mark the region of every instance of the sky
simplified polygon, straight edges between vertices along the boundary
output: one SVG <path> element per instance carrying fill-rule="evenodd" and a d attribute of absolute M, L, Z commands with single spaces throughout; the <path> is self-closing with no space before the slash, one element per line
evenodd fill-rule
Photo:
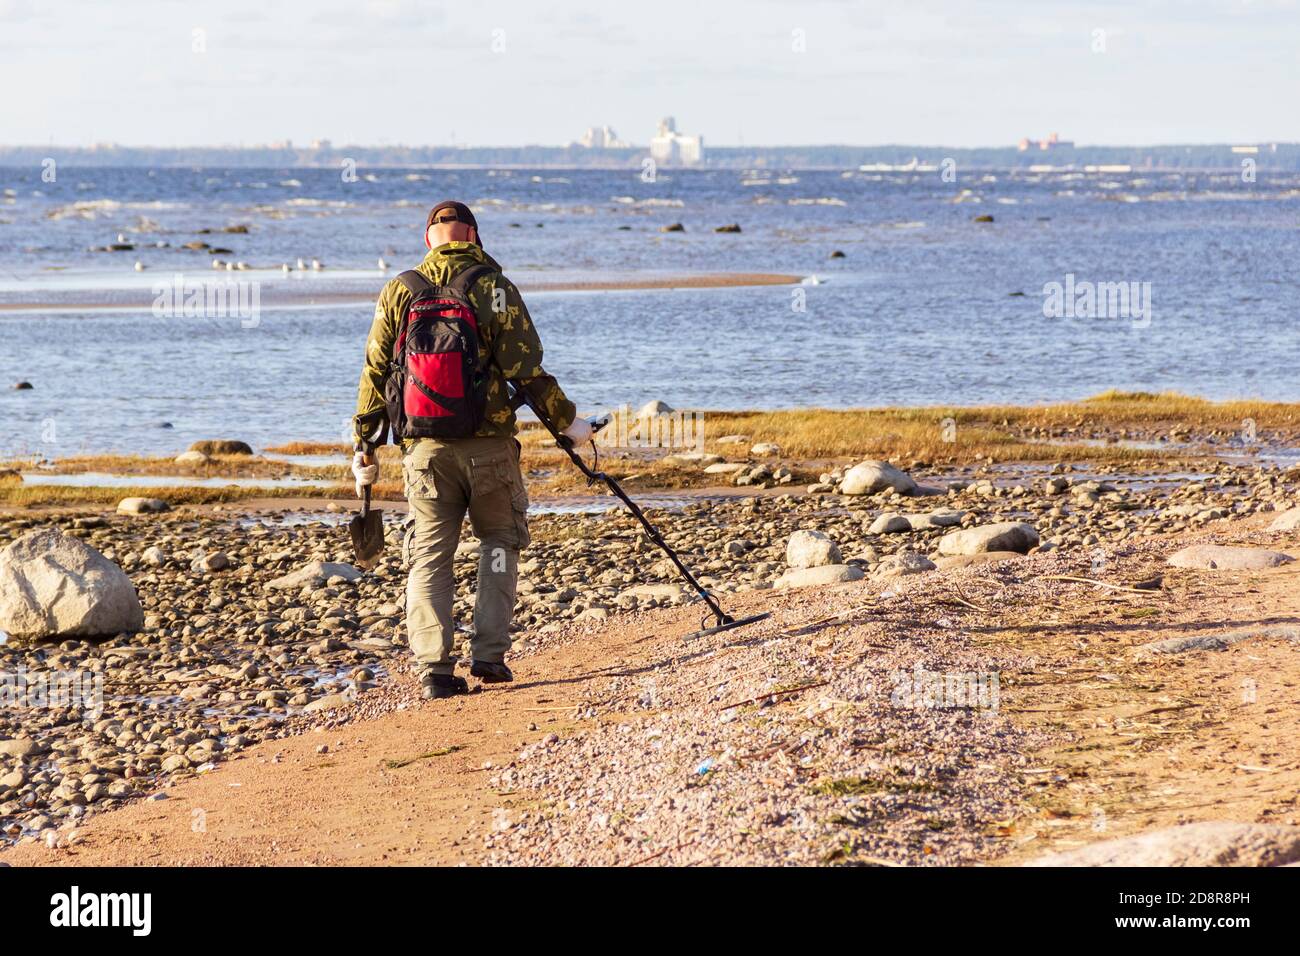
<path fill-rule="evenodd" d="M 1300 0 L 584 0 L 0 0 L 0 145 L 232 145 L 329 139 L 336 145 L 563 145 L 591 126 L 611 125 L 622 139 L 645 145 L 662 115 L 714 145 L 891 144 L 1001 146 L 1055 132 L 1082 145 L 1300 141 Z"/>

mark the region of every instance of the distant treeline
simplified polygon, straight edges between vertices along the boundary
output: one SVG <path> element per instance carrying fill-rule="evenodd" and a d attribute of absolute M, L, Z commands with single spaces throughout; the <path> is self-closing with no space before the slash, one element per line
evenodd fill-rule
<path fill-rule="evenodd" d="M 46 158 L 76 166 L 231 167 L 339 167 L 350 161 L 360 167 L 480 166 L 638 168 L 648 156 L 647 148 L 589 149 L 577 146 L 459 147 L 328 146 L 319 148 L 269 147 L 218 147 L 158 148 L 107 145 L 87 148 L 66 147 L 0 146 L 0 166 L 39 166 Z M 844 146 L 708 147 L 706 168 L 764 169 L 820 168 L 855 169 L 861 165 L 939 165 L 949 158 L 962 167 L 1006 168 L 1039 165 L 1127 165 L 1135 168 L 1212 169 L 1240 168 L 1244 159 L 1253 158 L 1260 169 L 1300 170 L 1300 144 L 1257 144 L 1256 153 L 1235 152 L 1231 144 L 1174 146 L 1061 146 L 1045 151 L 1034 148 L 1023 152 L 1014 147 L 984 148 L 952 148 L 937 146 Z"/>

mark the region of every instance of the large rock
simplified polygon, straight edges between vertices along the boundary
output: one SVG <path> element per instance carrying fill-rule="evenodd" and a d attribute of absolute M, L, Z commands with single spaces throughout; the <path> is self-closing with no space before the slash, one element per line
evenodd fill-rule
<path fill-rule="evenodd" d="M 234 440 L 201 440 L 193 443 L 188 451 L 197 451 L 209 456 L 218 455 L 253 455 L 253 450 L 246 442 Z"/>
<path fill-rule="evenodd" d="M 193 450 L 189 450 L 177 456 L 174 460 L 175 464 L 190 465 L 206 465 L 212 461 L 210 456 L 201 451 Z"/>
<path fill-rule="evenodd" d="M 138 515 L 164 512 L 170 510 L 170 506 L 168 502 L 162 499 L 141 497 L 130 497 L 121 500 L 118 504 L 116 510 L 118 514 L 129 515 Z"/>
<path fill-rule="evenodd" d="M 903 552 L 885 557 L 873 571 L 874 576 L 883 580 L 890 580 L 900 577 L 935 570 L 936 564 L 924 555 L 914 552 Z"/>
<path fill-rule="evenodd" d="M 1009 551 L 1023 554 L 1039 544 L 1039 536 L 1033 525 L 1022 522 L 1002 522 L 950 532 L 943 536 L 938 543 L 938 552 L 943 555 L 967 555 L 995 551 Z"/>
<path fill-rule="evenodd" d="M 1273 531 L 1283 531 L 1300 530 L 1300 507 L 1295 507 L 1282 512 L 1277 515 L 1271 523 L 1268 530 Z"/>
<path fill-rule="evenodd" d="M 892 488 L 900 494 L 909 495 L 914 494 L 917 489 L 916 483 L 909 475 L 886 462 L 872 460 L 855 465 L 845 473 L 840 490 L 841 494 L 854 496 L 874 493 Z"/>
<path fill-rule="evenodd" d="M 908 517 L 897 513 L 882 513 L 873 522 L 868 529 L 868 533 L 875 535 L 884 534 L 907 533 L 913 530 L 912 524 Z"/>
<path fill-rule="evenodd" d="M 946 555 L 936 558 L 934 563 L 939 570 L 950 570 L 983 564 L 1015 559 L 1020 560 L 1025 556 L 1018 552 L 1006 551 L 989 551 L 975 554 L 951 555 Z"/>
<path fill-rule="evenodd" d="M 808 568 L 840 564 L 842 560 L 841 552 L 835 542 L 822 532 L 810 530 L 798 530 L 793 533 L 788 542 L 786 556 L 787 564 L 793 568 Z"/>
<path fill-rule="evenodd" d="M 1300 861 L 1300 831 L 1299 827 L 1225 822 L 1205 822 L 1165 828 L 1134 836 L 1105 841 L 1074 850 L 1052 854 L 1029 861 L 1025 866 L 1076 867 L 1104 867 L 1121 866 L 1144 867 L 1199 866 L 1280 866 Z"/>
<path fill-rule="evenodd" d="M 331 578 L 336 576 L 341 577 L 350 582 L 358 579 L 362 576 L 362 572 L 350 564 L 330 562 L 314 561 L 288 574 L 268 582 L 267 587 L 273 589 L 297 589 L 307 586 L 315 588 L 322 586 Z"/>
<path fill-rule="evenodd" d="M 790 570 L 774 581 L 774 588 L 788 588 L 824 585 L 861 580 L 864 576 L 862 569 L 854 565 L 834 564 Z"/>
<path fill-rule="evenodd" d="M 29 532 L 0 552 L 0 629 L 15 637 L 44 638 L 59 636 L 91 637 L 138 631 L 144 626 L 144 613 L 135 589 L 127 575 L 117 565 L 79 539 L 52 528 Z"/>
<path fill-rule="evenodd" d="M 1195 545 L 1183 549 L 1170 556 L 1166 562 L 1172 566 L 1182 568 L 1224 570 L 1260 570 L 1279 566 L 1295 560 L 1285 553 L 1255 548 L 1212 545 Z"/>
<path fill-rule="evenodd" d="M 684 585 L 672 583 L 646 583 L 632 586 L 619 593 L 617 600 L 622 603 L 639 602 L 653 600 L 660 602 L 676 602 L 688 598 L 693 592 Z"/>

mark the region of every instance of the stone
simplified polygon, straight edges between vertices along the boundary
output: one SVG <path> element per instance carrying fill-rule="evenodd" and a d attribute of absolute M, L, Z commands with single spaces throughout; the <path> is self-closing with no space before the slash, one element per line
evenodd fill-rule
<path fill-rule="evenodd" d="M 925 556 L 915 552 L 902 552 L 897 554 L 888 556 L 882 560 L 873 571 L 873 575 L 878 579 L 889 580 L 908 575 L 931 571 L 936 569 L 936 564 Z"/>
<path fill-rule="evenodd" d="M 959 525 L 964 515 L 962 511 L 936 511 L 929 513 L 909 515 L 905 516 L 909 523 L 912 531 L 918 531 Z"/>
<path fill-rule="evenodd" d="M 725 461 L 723 457 L 717 454 L 701 452 L 679 452 L 659 459 L 659 463 L 667 467 L 691 467 L 708 466 Z"/>
<path fill-rule="evenodd" d="M 209 456 L 220 455 L 253 455 L 253 449 L 246 442 L 235 440 L 202 440 L 194 442 L 188 450 L 199 452 Z"/>
<path fill-rule="evenodd" d="M 12 387 L 15 390 L 32 390 L 33 386 L 31 382 L 23 380 L 15 383 Z"/>
<path fill-rule="evenodd" d="M 209 455 L 201 451 L 193 450 L 189 450 L 177 456 L 174 460 L 175 464 L 190 465 L 204 465 L 209 463 L 213 460 Z"/>
<path fill-rule="evenodd" d="M 1015 559 L 1023 559 L 1024 555 L 1018 552 L 1010 551 L 990 551 L 972 554 L 948 555 L 939 556 L 933 560 L 938 570 L 949 570 Z"/>
<path fill-rule="evenodd" d="M 719 462 L 710 464 L 704 468 L 704 473 L 709 475 L 722 474 L 735 474 L 741 472 L 748 471 L 750 466 L 744 463 Z"/>
<path fill-rule="evenodd" d="M 787 544 L 786 555 L 787 564 L 792 568 L 808 568 L 842 564 L 842 558 L 840 550 L 834 541 L 822 532 L 811 530 L 798 530 L 792 534 Z"/>
<path fill-rule="evenodd" d="M 1285 531 L 1300 530 L 1300 507 L 1295 507 L 1279 513 L 1270 524 L 1268 528 L 1269 531 Z"/>
<path fill-rule="evenodd" d="M 166 561 L 166 554 L 160 547 L 155 545 L 145 549 L 141 556 L 141 560 L 148 565 L 156 567 L 163 565 Z"/>
<path fill-rule="evenodd" d="M 760 442 L 751 446 L 750 451 L 752 455 L 763 457 L 776 457 L 781 455 L 781 449 L 778 444 L 769 442 Z"/>
<path fill-rule="evenodd" d="M 856 565 L 840 564 L 832 564 L 813 567 L 792 569 L 777 579 L 773 586 L 775 588 L 791 588 L 826 585 L 861 580 L 865 575 L 862 569 Z"/>
<path fill-rule="evenodd" d="M 1195 545 L 1180 550 L 1169 557 L 1166 562 L 1174 567 L 1196 569 L 1223 570 L 1260 570 L 1279 566 L 1294 561 L 1292 557 L 1284 553 L 1265 549 L 1214 545 Z"/>
<path fill-rule="evenodd" d="M 1102 867 L 1281 866 L 1300 862 L 1300 827 L 1230 822 L 1204 822 L 1164 828 L 1133 836 L 1104 841 L 1077 849 L 1041 856 L 1023 864 L 1032 867 Z"/>
<path fill-rule="evenodd" d="M 908 517 L 895 513 L 883 513 L 876 518 L 868 529 L 869 534 L 891 534 L 909 532 L 913 530 L 912 525 Z"/>
<path fill-rule="evenodd" d="M 331 562 L 313 561 L 291 573 L 272 580 L 266 586 L 275 590 L 297 589 L 307 586 L 315 588 L 323 585 L 332 577 L 341 577 L 350 582 L 354 582 L 362 576 L 362 572 L 350 564 Z"/>
<path fill-rule="evenodd" d="M 118 565 L 82 541 L 53 527 L 30 532 L 0 551 L 0 630 L 14 637 L 27 638 L 107 636 L 140 631 L 144 623 L 144 613 L 133 583 Z"/>
<path fill-rule="evenodd" d="M 650 600 L 667 601 L 676 601 L 685 598 L 690 593 L 684 585 L 666 583 L 662 584 L 645 584 L 635 585 L 622 591 L 618 597 L 619 602 L 625 599 L 640 601 Z"/>
<path fill-rule="evenodd" d="M 739 233 L 742 231 L 740 225 L 735 223 L 733 223 L 720 226 L 714 228 L 715 233 Z"/>
<path fill-rule="evenodd" d="M 884 461 L 871 460 L 860 463 L 851 468 L 845 473 L 840 490 L 841 494 L 853 496 L 874 493 L 890 489 L 904 495 L 914 494 L 917 488 L 916 482 L 906 473 Z"/>
<path fill-rule="evenodd" d="M 11 757 L 24 758 L 36 754 L 44 752 L 45 748 L 33 739 L 20 737 L 6 740 L 0 740 L 0 755 Z"/>
<path fill-rule="evenodd" d="M 678 232 L 685 232 L 684 226 L 681 222 L 677 222 L 661 227 L 660 231 L 665 233 Z"/>
<path fill-rule="evenodd" d="M 326 695 L 310 702 L 302 708 L 302 713 L 312 713 L 327 710 L 339 709 L 350 705 L 354 702 L 348 695 L 340 693 Z"/>
<path fill-rule="evenodd" d="M 130 497 L 122 500 L 118 503 L 116 510 L 118 514 L 127 515 L 138 515 L 165 512 L 171 510 L 168 502 L 162 499 L 141 497 Z"/>
<path fill-rule="evenodd" d="M 750 440 L 749 436 L 737 434 L 733 435 L 723 436 L 717 439 L 715 443 L 721 445 L 736 445 L 747 444 Z"/>
<path fill-rule="evenodd" d="M 1241 641 L 1256 639 L 1282 639 L 1300 643 L 1300 627 L 1277 625 L 1273 626 L 1254 626 L 1213 634 L 1200 634 L 1166 639 L 1141 645 L 1137 650 L 1139 654 L 1174 654 L 1206 650 L 1222 650 Z"/>
<path fill-rule="evenodd" d="M 1039 536 L 1033 525 L 1022 522 L 1002 522 L 954 531 L 943 536 L 938 543 L 938 553 L 945 555 L 967 555 L 995 551 L 1010 551 L 1023 554 L 1039 544 Z"/>
<path fill-rule="evenodd" d="M 194 559 L 191 564 L 191 571 L 198 573 L 215 572 L 227 569 L 231 564 L 230 558 L 225 552 L 215 551 L 200 556 Z"/>

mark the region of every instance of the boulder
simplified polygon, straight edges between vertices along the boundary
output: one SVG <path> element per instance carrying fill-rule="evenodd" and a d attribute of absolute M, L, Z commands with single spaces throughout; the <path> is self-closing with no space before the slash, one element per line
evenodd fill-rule
<path fill-rule="evenodd" d="M 929 513 L 909 515 L 905 516 L 910 524 L 911 530 L 918 531 L 959 525 L 964 515 L 962 511 L 936 511 Z"/>
<path fill-rule="evenodd" d="M 937 557 L 934 562 L 938 570 L 948 570 L 1014 559 L 1021 559 L 1025 556 L 1018 552 L 1008 551 L 989 551 L 974 554 L 946 555 Z"/>
<path fill-rule="evenodd" d="M 193 450 L 189 450 L 177 456 L 174 460 L 175 464 L 190 465 L 204 465 L 213 461 L 209 455 L 201 451 Z"/>
<path fill-rule="evenodd" d="M 809 568 L 840 564 L 842 560 L 841 552 L 835 542 L 826 535 L 818 531 L 808 530 L 798 530 L 792 534 L 787 544 L 786 559 L 788 565 L 793 568 Z"/>
<path fill-rule="evenodd" d="M 253 450 L 247 443 L 235 440 L 200 440 L 191 445 L 189 451 L 197 451 L 209 456 L 218 455 L 253 455 Z"/>
<path fill-rule="evenodd" d="M 868 529 L 869 534 L 886 534 L 905 533 L 914 530 L 908 517 L 895 513 L 883 513 L 876 518 Z"/>
<path fill-rule="evenodd" d="M 231 563 L 229 556 L 224 551 L 214 551 L 196 557 L 191 564 L 191 571 L 199 573 L 215 572 L 225 570 L 230 567 Z"/>
<path fill-rule="evenodd" d="M 1027 862 L 1025 866 L 1086 867 L 1259 866 L 1280 866 L 1300 862 L 1300 827 L 1228 822 L 1203 822 L 1165 828 L 1133 836 L 1104 841 L 1077 849 L 1039 857 Z"/>
<path fill-rule="evenodd" d="M 166 563 L 166 554 L 160 547 L 155 545 L 145 549 L 141 556 L 142 561 L 150 566 L 159 567 Z"/>
<path fill-rule="evenodd" d="M 864 576 L 862 569 L 854 565 L 840 564 L 832 564 L 813 567 L 795 569 L 787 572 L 777 579 L 773 586 L 777 588 L 791 588 L 824 585 L 861 580 Z"/>
<path fill-rule="evenodd" d="M 1260 570 L 1279 566 L 1295 560 L 1286 553 L 1256 548 L 1210 545 L 1195 545 L 1180 550 L 1169 557 L 1166 562 L 1173 567 L 1199 569 L 1224 570 Z"/>
<path fill-rule="evenodd" d="M 288 574 L 268 582 L 267 587 L 276 590 L 297 589 L 307 586 L 315 588 L 322 586 L 332 577 L 341 577 L 350 582 L 355 581 L 362 576 L 362 572 L 350 564 L 331 562 L 314 561 Z"/>
<path fill-rule="evenodd" d="M 23 758 L 44 752 L 47 748 L 31 738 L 18 738 L 0 740 L 0 756 Z"/>
<path fill-rule="evenodd" d="M 781 449 L 778 444 L 769 442 L 761 442 L 752 445 L 750 449 L 750 453 L 755 456 L 766 457 L 776 457 L 781 455 Z"/>
<path fill-rule="evenodd" d="M 678 601 L 688 597 L 691 592 L 684 585 L 669 583 L 645 584 L 635 585 L 624 590 L 618 596 L 619 602 L 656 600 L 660 602 L 670 601 Z"/>
<path fill-rule="evenodd" d="M 1268 530 L 1273 531 L 1285 531 L 1300 530 L 1300 507 L 1295 507 L 1279 513 L 1270 524 Z"/>
<path fill-rule="evenodd" d="M 659 463 L 668 467 L 691 467 L 708 466 L 725 461 L 722 456 L 711 453 L 686 451 L 668 455 L 659 459 Z"/>
<path fill-rule="evenodd" d="M 878 579 L 889 580 L 908 575 L 931 571 L 936 569 L 936 564 L 925 556 L 915 552 L 902 552 L 885 557 L 873 571 L 873 575 Z"/>
<path fill-rule="evenodd" d="M 916 482 L 906 473 L 886 462 L 873 460 L 863 462 L 850 468 L 845 474 L 840 489 L 841 494 L 853 496 L 867 494 L 892 489 L 903 495 L 915 494 L 917 487 Z"/>
<path fill-rule="evenodd" d="M 336 693 L 326 695 L 310 702 L 302 707 L 302 713 L 313 713 L 328 710 L 340 709 L 351 705 L 354 701 L 352 697 L 343 693 Z"/>
<path fill-rule="evenodd" d="M 1039 536 L 1033 525 L 1022 522 L 1003 522 L 949 532 L 938 541 L 938 553 L 945 555 L 968 555 L 996 551 L 1009 551 L 1023 554 L 1039 544 Z"/>
<path fill-rule="evenodd" d="M 162 499 L 141 497 L 130 497 L 121 500 L 118 504 L 116 510 L 118 514 L 127 515 L 138 515 L 165 512 L 171 509 L 168 502 Z"/>
<path fill-rule="evenodd" d="M 16 637 L 30 638 L 106 636 L 140 631 L 144 624 L 143 610 L 133 584 L 119 566 L 82 541 L 53 527 L 30 532 L 0 551 L 0 630 Z"/>
<path fill-rule="evenodd" d="M 750 466 L 744 463 L 720 462 L 707 465 L 704 469 L 704 473 L 709 475 L 724 474 L 735 474 L 741 472 L 746 472 L 750 470 Z"/>

